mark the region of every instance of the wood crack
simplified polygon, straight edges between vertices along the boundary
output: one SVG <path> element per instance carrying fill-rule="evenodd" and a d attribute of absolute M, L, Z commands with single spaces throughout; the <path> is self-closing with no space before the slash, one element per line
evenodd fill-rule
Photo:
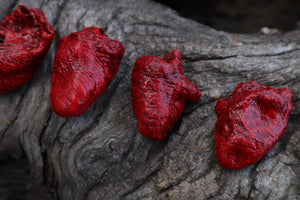
<path fill-rule="evenodd" d="M 264 54 L 260 54 L 246 55 L 242 55 L 240 56 L 249 57 L 272 57 L 279 56 L 295 52 L 300 50 L 300 49 L 296 48 L 297 49 L 292 49 L 287 51 L 279 52 L 281 53 L 267 54 L 269 53 Z"/>

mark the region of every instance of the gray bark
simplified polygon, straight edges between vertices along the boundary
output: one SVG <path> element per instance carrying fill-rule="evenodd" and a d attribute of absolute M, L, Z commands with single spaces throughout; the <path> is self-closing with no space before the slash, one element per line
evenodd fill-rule
<path fill-rule="evenodd" d="M 300 30 L 278 35 L 262 35 L 232 34 L 216 30 L 179 16 L 172 10 L 157 3 L 145 0 L 72 0 L 22 0 L 7 4 L 5 0 L 0 0 L 0 13 L 8 14 L 16 5 L 23 4 L 31 8 L 37 7 L 43 10 L 56 32 L 56 37 L 41 67 L 31 80 L 19 89 L 10 93 L 0 95 L 0 160 L 10 157 L 20 158 L 25 155 L 29 161 L 31 178 L 37 181 L 46 183 L 57 191 L 56 198 L 61 199 L 228 199 L 299 199 L 300 183 L 300 132 L 299 128 L 300 106 Z M 275 147 L 260 161 L 242 170 L 228 170 L 219 168 L 214 155 L 214 125 L 216 121 L 214 107 L 218 99 L 228 96 L 240 81 L 248 81 L 254 79 L 268 86 L 279 88 L 289 87 L 294 95 L 293 101 L 294 107 L 286 132 Z M 98 99 L 86 113 L 81 116 L 65 119 L 58 116 L 51 109 L 49 97 L 53 59 L 58 47 L 58 41 L 63 36 L 90 26 L 102 27 L 111 38 L 121 41 L 126 50 L 119 72 L 104 94 Z M 137 122 L 131 108 L 130 92 L 131 82 L 130 75 L 136 59 L 142 55 L 160 56 L 168 53 L 177 48 L 183 56 L 182 64 L 185 75 L 202 91 L 202 97 L 198 102 L 188 104 L 182 118 L 164 141 L 155 141 L 143 138 L 138 132 Z"/>

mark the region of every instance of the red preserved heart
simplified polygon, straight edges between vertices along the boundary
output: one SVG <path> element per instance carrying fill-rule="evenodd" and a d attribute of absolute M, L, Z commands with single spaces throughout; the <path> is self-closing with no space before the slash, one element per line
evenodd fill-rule
<path fill-rule="evenodd" d="M 0 93 L 6 93 L 18 88 L 31 78 L 40 65 L 51 44 L 55 34 L 51 26 L 48 22 L 44 13 L 40 10 L 36 8 L 30 9 L 23 5 L 20 5 L 12 12 L 4 17 L 0 22 Z"/>
<path fill-rule="evenodd" d="M 89 27 L 90 28 L 85 28 L 80 32 L 75 32 L 63 37 L 59 42 L 59 48 L 54 59 L 54 67 L 52 77 L 52 85 L 50 95 L 51 104 L 54 112 L 63 117 L 77 116 L 83 114 L 91 105 L 106 89 L 117 73 L 125 50 L 122 44 L 118 41 L 110 39 L 101 28 Z"/>
<path fill-rule="evenodd" d="M 157 58 L 158 57 L 143 56 L 137 59 L 132 74 L 132 86 L 131 90 L 132 106 L 133 110 L 138 122 L 139 131 L 144 137 L 162 140 L 172 129 L 183 113 L 185 106 L 185 101 L 196 101 L 201 97 L 201 92 L 187 79 L 183 77 L 183 70 L 180 64 L 181 60 L 180 54 L 178 50 L 174 50 L 169 54 L 165 55 L 163 59 Z"/>
<path fill-rule="evenodd" d="M 287 126 L 289 117 L 292 110 L 292 99 L 293 95 L 289 89 L 275 89 L 256 82 L 257 81 L 253 80 L 247 83 L 241 82 L 231 95 L 227 98 L 219 100 L 215 106 L 215 110 L 218 119 L 215 125 L 215 154 L 218 162 L 221 167 L 229 169 L 242 169 L 260 160 L 278 141 L 283 134 Z"/>

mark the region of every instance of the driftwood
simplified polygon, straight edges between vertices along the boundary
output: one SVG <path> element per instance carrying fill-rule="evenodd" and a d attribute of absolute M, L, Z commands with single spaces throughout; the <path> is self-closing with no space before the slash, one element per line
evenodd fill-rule
<path fill-rule="evenodd" d="M 23 4 L 30 8 L 37 7 L 43 10 L 56 32 L 56 37 L 41 67 L 31 80 L 15 92 L 0 95 L 0 159 L 19 158 L 25 155 L 28 160 L 31 178 L 40 183 L 46 183 L 56 191 L 54 197 L 60 199 L 231 199 L 300 199 L 300 132 L 299 128 L 300 106 L 300 30 L 277 35 L 263 35 L 231 34 L 213 29 L 177 15 L 173 10 L 148 0 L 73 0 L 30 0 L 12 1 L 0 0 L 1 17 L 13 10 L 16 5 Z M 217 100 L 228 96 L 240 81 L 248 81 L 254 79 L 268 86 L 279 88 L 287 87 L 292 90 L 294 107 L 287 129 L 275 147 L 259 162 L 242 170 L 234 171 L 222 169 L 218 166 L 214 154 L 214 124 L 216 120 L 214 109 Z M 103 27 L 109 36 L 122 42 L 126 50 L 119 72 L 104 94 L 98 99 L 83 116 L 65 119 L 58 116 L 51 109 L 49 97 L 53 59 L 58 46 L 59 39 L 63 36 L 89 26 Z M 202 97 L 198 102 L 188 104 L 182 118 L 167 138 L 162 141 L 155 141 L 143 138 L 138 132 L 137 123 L 131 108 L 130 91 L 131 84 L 130 75 L 136 59 L 141 55 L 161 56 L 173 50 L 178 49 L 183 56 L 182 64 L 185 74 L 202 92 Z"/>

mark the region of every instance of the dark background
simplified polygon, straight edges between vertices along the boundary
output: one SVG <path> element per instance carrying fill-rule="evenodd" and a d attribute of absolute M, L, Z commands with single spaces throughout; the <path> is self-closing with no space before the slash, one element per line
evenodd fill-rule
<path fill-rule="evenodd" d="M 289 31 L 297 28 L 297 22 L 299 22 L 300 16 L 300 0 L 154 0 L 166 5 L 174 9 L 182 16 L 194 19 L 199 22 L 210 26 L 218 30 L 221 30 L 229 32 L 242 33 L 257 33 L 263 27 L 279 29 L 281 31 Z"/>

